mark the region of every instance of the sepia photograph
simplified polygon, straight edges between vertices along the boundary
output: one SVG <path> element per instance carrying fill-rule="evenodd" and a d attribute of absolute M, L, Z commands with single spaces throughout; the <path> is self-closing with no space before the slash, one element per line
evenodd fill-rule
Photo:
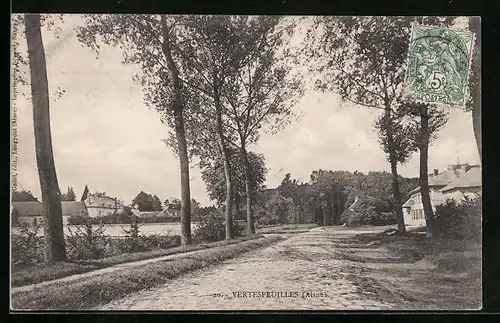
<path fill-rule="evenodd" d="M 329 16 L 158 14 L 25 14 L 11 14 L 10 312 L 65 311 L 269 311 L 273 310 L 358 311 L 481 310 L 482 303 L 481 17 L 451 16 Z"/>

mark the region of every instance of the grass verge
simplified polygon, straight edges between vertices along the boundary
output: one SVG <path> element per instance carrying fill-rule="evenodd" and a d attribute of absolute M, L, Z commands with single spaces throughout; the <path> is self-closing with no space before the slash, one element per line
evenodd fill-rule
<path fill-rule="evenodd" d="M 399 236 L 360 235 L 356 238 L 364 245 L 364 251 L 355 253 L 342 258 L 350 261 L 351 266 L 349 279 L 365 293 L 369 292 L 376 298 L 400 300 L 400 306 L 404 305 L 405 309 L 428 310 L 462 310 L 479 309 L 481 305 L 482 284 L 481 280 L 482 262 L 481 242 L 476 239 L 459 239 L 447 237 L 433 238 L 428 238 L 417 233 L 410 233 Z M 384 256 L 379 258 L 369 257 L 376 252 Z"/>
<path fill-rule="evenodd" d="M 90 309 L 135 292 L 157 286 L 190 271 L 216 264 L 254 249 L 272 244 L 283 238 L 277 236 L 254 239 L 237 243 L 223 245 L 206 250 L 200 254 L 181 257 L 172 260 L 150 263 L 143 266 L 122 269 L 115 272 L 94 276 L 78 281 L 63 283 L 55 283 L 46 287 L 29 291 L 13 292 L 11 296 L 11 305 L 13 309 L 20 310 L 79 310 Z"/>
<path fill-rule="evenodd" d="M 11 287 L 18 287 L 66 277 L 73 275 L 80 274 L 125 263 L 155 258 L 170 255 L 211 248 L 233 244 L 262 237 L 261 235 L 255 235 L 253 236 L 247 236 L 234 239 L 208 243 L 196 244 L 146 252 L 129 253 L 91 261 L 72 262 L 58 263 L 49 265 L 45 264 L 38 264 L 30 266 L 18 268 L 12 268 L 11 273 Z"/>
<path fill-rule="evenodd" d="M 277 225 L 262 227 L 257 229 L 257 232 L 261 234 L 276 233 L 299 233 L 306 232 L 312 228 L 317 227 L 317 225 L 315 224 L 285 224 L 283 225 Z"/>

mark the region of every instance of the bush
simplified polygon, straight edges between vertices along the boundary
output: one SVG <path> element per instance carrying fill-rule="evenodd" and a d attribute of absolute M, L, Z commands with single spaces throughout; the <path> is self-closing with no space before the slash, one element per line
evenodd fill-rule
<path fill-rule="evenodd" d="M 127 230 L 128 229 L 123 229 L 126 235 L 125 238 L 127 251 L 130 252 L 137 252 L 146 251 L 146 249 L 143 242 L 143 237 L 141 237 L 140 233 L 140 229 L 137 217 L 133 216 L 131 217 L 132 221 L 130 224 L 130 228 Z"/>
<path fill-rule="evenodd" d="M 205 242 L 213 242 L 223 240 L 225 239 L 225 220 L 223 214 L 217 210 L 213 210 L 205 214 L 199 218 L 198 226 L 196 228 L 193 233 L 193 240 L 198 243 Z M 237 222 L 233 220 L 231 230 L 234 237 L 238 237 L 242 235 L 244 230 Z"/>
<path fill-rule="evenodd" d="M 181 237 L 178 235 L 173 236 L 167 235 L 153 234 L 155 235 L 142 236 L 142 243 L 147 250 L 166 249 L 177 247 L 181 245 Z"/>
<path fill-rule="evenodd" d="M 258 207 L 255 212 L 255 222 L 257 226 L 263 226 L 276 225 L 280 223 L 279 219 L 275 214 L 271 212 L 267 212 L 264 208 Z"/>
<path fill-rule="evenodd" d="M 42 225 L 38 225 L 31 229 L 27 224 L 22 224 L 20 230 L 20 234 L 12 234 L 11 239 L 11 257 L 13 265 L 26 265 L 38 263 L 43 261 L 44 257 L 43 249 L 44 247 L 43 237 L 37 236 L 38 232 Z"/>
<path fill-rule="evenodd" d="M 141 235 L 139 222 L 133 219 L 128 229 L 124 229 L 126 237 L 111 237 L 105 234 L 105 230 L 104 223 L 100 223 L 98 227 L 95 227 L 94 222 L 91 218 L 86 217 L 83 225 L 79 225 L 75 228 L 68 228 L 69 233 L 66 237 L 66 249 L 68 260 L 73 261 L 82 261 L 102 259 L 115 256 L 121 254 L 135 252 L 141 252 L 173 248 L 181 245 L 180 236 L 163 235 L 159 234 L 148 236 Z M 20 233 L 12 235 L 11 247 L 12 257 L 12 262 L 13 266 L 30 265 L 43 262 L 43 237 L 37 236 L 40 226 L 31 229 L 27 225 L 23 225 L 20 230 Z"/>
<path fill-rule="evenodd" d="M 448 199 L 445 203 L 436 206 L 435 218 L 437 227 L 442 235 L 445 236 L 463 239 L 464 238 L 480 238 L 482 225 L 481 216 L 482 211 L 481 198 L 475 198 L 466 197 L 459 203 L 452 199 Z"/>
<path fill-rule="evenodd" d="M 347 210 L 342 213 L 341 217 L 340 222 L 350 226 L 363 225 L 369 225 L 378 226 L 391 225 L 396 223 L 396 215 L 392 212 L 383 212 L 377 213 L 370 209 L 366 209 L 365 211 L 353 211 Z"/>
<path fill-rule="evenodd" d="M 99 259 L 104 257 L 109 250 L 108 246 L 109 244 L 109 237 L 104 234 L 104 224 L 101 223 L 99 227 L 94 228 L 91 221 L 87 221 L 84 226 L 77 226 L 75 231 L 72 231 L 70 227 L 68 229 L 70 233 L 66 239 L 66 249 L 68 258 L 74 260 L 80 260 Z"/>

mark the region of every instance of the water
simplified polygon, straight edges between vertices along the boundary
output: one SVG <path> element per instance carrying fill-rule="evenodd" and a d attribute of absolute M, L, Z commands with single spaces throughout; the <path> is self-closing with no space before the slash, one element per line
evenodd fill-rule
<path fill-rule="evenodd" d="M 180 223 L 150 223 L 146 224 L 141 224 L 140 229 L 140 233 L 145 235 L 162 234 L 180 235 Z M 106 224 L 104 234 L 107 235 L 116 237 L 125 235 L 123 228 L 128 230 L 131 226 L 126 224 L 122 225 L 118 224 Z M 75 232 L 77 226 L 73 225 L 64 225 L 64 234 L 70 234 L 69 229 Z M 43 228 L 41 228 L 37 235 L 39 236 L 43 236 Z M 191 228 L 192 232 L 196 227 L 197 223 L 192 223 Z M 19 233 L 19 228 L 13 228 L 13 233 Z M 96 229 L 100 226 L 97 225 L 92 226 Z"/>

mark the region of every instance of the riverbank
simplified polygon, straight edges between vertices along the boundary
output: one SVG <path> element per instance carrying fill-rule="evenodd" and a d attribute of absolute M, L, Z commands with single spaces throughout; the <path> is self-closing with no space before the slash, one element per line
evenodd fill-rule
<path fill-rule="evenodd" d="M 21 267 L 11 267 L 11 287 L 18 287 L 45 282 L 94 271 L 122 264 L 178 254 L 233 244 L 262 237 L 260 235 L 256 236 L 244 237 L 210 243 L 195 244 L 145 252 L 127 253 L 101 259 L 86 261 L 57 263 L 55 264 L 45 264 L 43 263 Z"/>
<path fill-rule="evenodd" d="M 11 307 L 16 310 L 75 310 L 88 309 L 118 299 L 135 292 L 160 285 L 187 272 L 213 265 L 251 250 L 276 243 L 284 238 L 278 236 L 268 237 L 251 237 L 230 241 L 219 242 L 219 245 L 208 249 L 153 259 L 148 262 L 143 262 L 128 263 L 124 266 L 111 267 L 104 271 L 84 274 L 79 277 L 71 277 L 41 284 L 11 289 Z"/>

